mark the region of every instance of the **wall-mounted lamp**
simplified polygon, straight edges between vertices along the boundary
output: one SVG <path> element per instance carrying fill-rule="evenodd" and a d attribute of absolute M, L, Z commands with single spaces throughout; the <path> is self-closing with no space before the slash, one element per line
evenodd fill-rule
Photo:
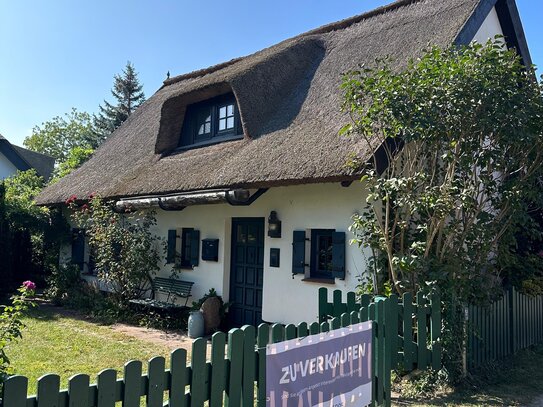
<path fill-rule="evenodd" d="M 271 211 L 268 220 L 268 236 L 271 238 L 280 238 L 281 236 L 281 221 L 277 218 L 277 214 L 276 211 Z"/>

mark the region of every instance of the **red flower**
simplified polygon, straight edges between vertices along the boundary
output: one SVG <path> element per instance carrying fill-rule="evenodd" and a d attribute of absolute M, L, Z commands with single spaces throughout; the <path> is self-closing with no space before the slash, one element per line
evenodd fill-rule
<path fill-rule="evenodd" d="M 29 290 L 34 291 L 36 288 L 36 284 L 34 282 L 27 280 L 22 283 L 22 286 Z"/>
<path fill-rule="evenodd" d="M 64 202 L 68 205 L 69 205 L 76 201 L 77 197 L 76 195 L 72 195 Z"/>

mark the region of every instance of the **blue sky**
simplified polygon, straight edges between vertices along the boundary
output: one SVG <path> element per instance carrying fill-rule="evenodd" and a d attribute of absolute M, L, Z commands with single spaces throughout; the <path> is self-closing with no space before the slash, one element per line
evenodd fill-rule
<path fill-rule="evenodd" d="M 119 73 L 129 59 L 135 66 L 148 98 L 160 87 L 168 70 L 175 75 L 248 54 L 310 29 L 366 11 L 390 2 L 390 0 L 287 0 L 263 1 L 257 0 L 205 1 L 173 0 L 91 0 L 78 2 L 71 0 L 0 0 L 0 132 L 14 144 L 22 145 L 23 139 L 30 134 L 34 126 L 69 111 L 73 107 L 93 113 L 106 97 L 109 101 L 114 74 Z M 516 0 L 534 63 L 543 67 L 543 46 L 540 41 L 543 37 L 543 0 Z"/>

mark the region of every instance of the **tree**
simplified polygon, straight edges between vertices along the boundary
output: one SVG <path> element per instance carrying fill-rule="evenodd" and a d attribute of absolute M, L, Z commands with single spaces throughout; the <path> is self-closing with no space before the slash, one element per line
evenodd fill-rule
<path fill-rule="evenodd" d="M 76 108 L 72 108 L 72 110 L 63 116 L 57 116 L 41 125 L 33 128 L 32 135 L 26 138 L 23 142 L 24 146 L 34 151 L 52 156 L 57 160 L 57 164 L 65 161 L 72 149 L 76 147 L 96 149 L 102 141 L 101 137 L 93 132 L 92 121 L 91 115 L 85 112 L 80 112 Z"/>
<path fill-rule="evenodd" d="M 388 60 L 378 61 L 377 65 L 346 74 L 342 86 L 345 93 L 344 107 L 353 119 L 340 132 L 356 137 L 362 137 L 371 148 L 378 148 L 369 163 L 353 157 L 351 165 L 366 172 L 362 179 L 368 190 L 364 212 L 353 217 L 352 230 L 359 245 L 371 249 L 371 277 L 362 288 L 383 294 L 387 286 L 399 294 L 420 290 L 440 293 L 444 306 L 444 341 L 446 364 L 454 376 L 458 371 L 463 333 L 463 307 L 470 303 L 487 303 L 501 291 L 504 252 L 513 256 L 516 230 L 527 227 L 540 236 L 535 217 L 530 216 L 541 192 L 543 157 L 543 88 L 535 79 L 533 67 L 524 67 L 515 51 L 504 49 L 502 39 L 496 39 L 483 46 L 475 43 L 465 47 L 431 48 L 418 60 L 412 60 L 402 72 L 391 68 Z"/>
<path fill-rule="evenodd" d="M 9 225 L 11 230 L 20 229 L 18 230 L 29 229 L 41 231 L 45 227 L 48 222 L 49 209 L 42 207 L 35 206 L 34 198 L 40 193 L 44 186 L 44 181 L 42 177 L 37 174 L 36 170 L 32 169 L 25 171 L 19 171 L 14 175 L 4 180 L 4 202 L 3 206 L 6 220 Z"/>
<path fill-rule="evenodd" d="M 59 180 L 81 166 L 91 156 L 94 151 L 92 148 L 78 146 L 70 150 L 65 160 L 58 165 L 55 169 L 50 184 L 56 183 Z"/>
<path fill-rule="evenodd" d="M 492 268 L 500 240 L 526 211 L 527 194 L 536 189 L 543 159 L 543 103 L 541 86 L 533 79 L 533 70 L 524 68 L 514 51 L 503 49 L 500 41 L 483 45 L 475 44 L 465 48 L 431 49 L 418 61 L 411 61 L 405 71 L 395 73 L 384 60 L 375 68 L 369 68 L 349 74 L 344 81 L 345 105 L 354 120 L 342 130 L 364 138 L 369 145 L 380 145 L 383 156 L 374 155 L 363 179 L 369 190 L 365 212 L 354 219 L 353 229 L 359 243 L 383 255 L 388 275 L 382 276 L 381 280 L 391 280 L 395 292 L 415 291 L 437 281 L 455 282 L 458 294 L 468 299 L 488 290 L 500 271 Z"/>
<path fill-rule="evenodd" d="M 111 92 L 116 102 L 112 104 L 104 99 L 104 106 L 99 105 L 99 114 L 94 116 L 94 132 L 104 139 L 123 123 L 145 100 L 145 96 L 143 90 L 143 85 L 140 84 L 134 67 L 129 60 L 121 75 L 116 74 L 114 77 L 114 84 Z"/>

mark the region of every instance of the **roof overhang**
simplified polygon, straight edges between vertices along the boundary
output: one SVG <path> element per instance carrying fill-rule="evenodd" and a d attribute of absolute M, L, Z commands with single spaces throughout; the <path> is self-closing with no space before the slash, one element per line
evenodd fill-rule
<path fill-rule="evenodd" d="M 121 199 L 115 203 L 115 210 L 121 212 L 129 212 L 143 209 L 156 208 L 167 210 L 177 211 L 182 210 L 188 206 L 216 204 L 227 203 L 234 206 L 246 206 L 250 204 L 267 191 L 267 187 L 255 190 L 243 189 L 230 189 L 210 190 L 194 191 L 190 192 L 158 196 L 152 196 L 132 198 L 125 198 Z"/>

